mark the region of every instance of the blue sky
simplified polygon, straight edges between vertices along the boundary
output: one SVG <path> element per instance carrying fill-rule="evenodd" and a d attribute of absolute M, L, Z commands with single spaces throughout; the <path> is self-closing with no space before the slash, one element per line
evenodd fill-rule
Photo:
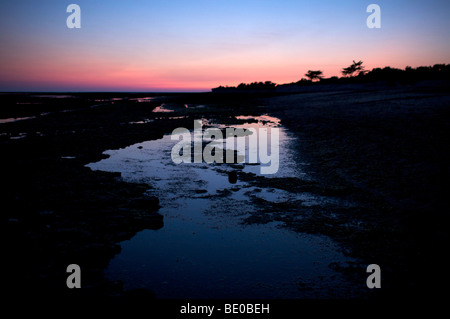
<path fill-rule="evenodd" d="M 450 9 L 450 1 L 402 1 L 398 0 L 384 1 L 301 1 L 232 0 L 224 1 L 151 1 L 75 0 L 71 1 L 51 0 L 15 0 L 0 3 L 0 36 L 0 90 L 147 90 L 202 91 L 220 85 L 233 85 L 243 82 L 270 80 L 279 83 L 298 81 L 308 69 L 321 69 L 326 76 L 339 75 L 340 70 L 354 60 L 363 60 L 367 68 L 390 66 L 399 67 L 450 63 L 450 20 L 446 17 Z M 366 8 L 371 2 L 381 6 L 382 29 L 368 29 Z M 81 7 L 81 29 L 68 29 L 66 7 L 74 2 Z"/>

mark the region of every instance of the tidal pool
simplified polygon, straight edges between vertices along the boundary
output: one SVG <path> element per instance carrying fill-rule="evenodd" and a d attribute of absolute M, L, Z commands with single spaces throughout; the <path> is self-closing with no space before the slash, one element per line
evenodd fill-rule
<path fill-rule="evenodd" d="M 147 193 L 159 197 L 162 208 L 158 212 L 164 216 L 164 227 L 158 230 L 145 230 L 137 234 L 131 239 L 121 243 L 121 253 L 114 257 L 105 271 L 107 279 L 122 281 L 126 290 L 141 288 L 149 289 L 159 298 L 343 298 L 352 296 L 355 287 L 340 274 L 328 266 L 332 263 L 344 263 L 353 261 L 348 257 L 343 255 L 339 247 L 327 237 L 293 232 L 274 221 L 264 224 L 247 224 L 244 219 L 259 210 L 252 200 L 256 197 L 272 202 L 301 199 L 305 206 L 319 205 L 328 199 L 305 193 L 297 194 L 273 188 L 259 188 L 240 180 L 230 183 L 228 172 L 239 170 L 259 175 L 259 165 L 239 165 L 196 163 L 174 164 L 171 158 L 171 150 L 176 143 L 169 134 L 160 139 L 135 144 L 123 149 L 106 151 L 110 158 L 87 165 L 94 170 L 121 172 L 125 181 L 146 183 L 150 186 Z M 280 131 L 279 150 L 279 169 L 276 174 L 263 177 L 296 177 L 307 179 L 307 163 L 298 158 L 293 148 L 296 138 L 280 125 L 280 121 L 272 116 L 255 117 L 257 123 L 234 125 L 231 127 L 278 127 Z"/>

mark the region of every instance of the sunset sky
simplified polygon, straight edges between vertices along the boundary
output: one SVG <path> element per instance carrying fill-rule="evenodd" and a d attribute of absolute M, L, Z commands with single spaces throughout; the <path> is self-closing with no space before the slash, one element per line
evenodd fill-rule
<path fill-rule="evenodd" d="M 323 71 L 326 77 L 339 76 L 342 68 L 351 64 L 353 60 L 363 60 L 367 69 L 388 66 L 401 68 L 450 62 L 450 0 L 373 0 L 369 1 L 353 0 L 344 1 L 318 0 L 219 0 L 188 1 L 184 0 L 151 1 L 137 0 L 16 0 L 0 2 L 0 91 L 205 91 L 220 85 L 236 85 L 242 82 L 264 81 L 269 80 L 280 84 L 298 81 L 310 69 Z M 81 29 L 70 29 L 66 27 L 67 5 L 75 3 L 81 7 Z M 381 8 L 381 29 L 368 29 L 366 6 L 376 2 Z"/>

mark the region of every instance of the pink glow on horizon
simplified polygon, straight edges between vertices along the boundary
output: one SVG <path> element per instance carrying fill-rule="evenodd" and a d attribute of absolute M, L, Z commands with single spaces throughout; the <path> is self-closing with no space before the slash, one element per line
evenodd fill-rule
<path fill-rule="evenodd" d="M 276 52 L 258 53 L 246 52 L 228 57 L 216 56 L 197 58 L 193 56 L 185 56 L 185 59 L 178 58 L 162 59 L 155 64 L 151 58 L 140 57 L 133 59 L 115 54 L 106 57 L 89 52 L 66 59 L 60 58 L 61 55 L 44 51 L 39 55 L 16 62 L 7 64 L 0 71 L 0 83 L 7 83 L 3 79 L 8 79 L 8 84 L 18 88 L 33 87 L 37 90 L 47 87 L 53 87 L 58 90 L 78 89 L 82 90 L 165 91 L 207 91 L 218 86 L 235 86 L 243 82 L 270 81 L 280 84 L 295 82 L 301 79 L 308 70 L 322 70 L 325 77 L 340 76 L 342 68 L 351 64 L 352 60 L 363 60 L 366 70 L 387 66 L 404 69 L 408 65 L 415 67 L 423 65 L 432 65 L 426 55 L 418 53 L 416 58 L 408 60 L 417 62 L 405 64 L 404 53 L 400 47 L 393 55 L 390 50 L 376 48 L 367 58 L 361 57 L 348 58 L 349 54 L 323 54 L 319 57 L 306 53 L 297 58 L 291 53 Z"/>

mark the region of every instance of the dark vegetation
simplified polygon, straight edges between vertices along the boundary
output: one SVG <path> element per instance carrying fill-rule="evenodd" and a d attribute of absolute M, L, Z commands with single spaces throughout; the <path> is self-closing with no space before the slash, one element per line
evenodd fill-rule
<path fill-rule="evenodd" d="M 450 64 L 436 64 L 433 66 L 423 66 L 415 68 L 407 67 L 404 70 L 390 67 L 380 68 L 375 68 L 370 71 L 364 71 L 363 61 L 353 62 L 351 66 L 342 69 L 343 77 L 336 77 L 324 78 L 320 70 L 315 71 L 310 70 L 305 75 L 308 79 L 303 78 L 296 82 L 285 84 L 277 84 L 270 81 L 262 82 L 254 82 L 249 84 L 241 83 L 237 87 L 229 86 L 220 86 L 211 90 L 214 92 L 259 92 L 282 92 L 288 87 L 293 91 L 297 88 L 301 88 L 307 86 L 329 84 L 360 84 L 381 82 L 389 84 L 396 84 L 411 85 L 421 81 L 432 80 L 450 80 Z"/>

